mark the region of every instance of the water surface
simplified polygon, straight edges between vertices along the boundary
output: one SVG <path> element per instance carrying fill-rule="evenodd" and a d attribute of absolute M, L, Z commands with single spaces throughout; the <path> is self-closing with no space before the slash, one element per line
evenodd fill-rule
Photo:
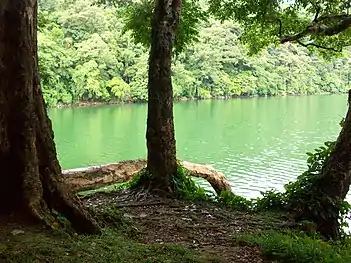
<path fill-rule="evenodd" d="M 177 102 L 174 107 L 178 156 L 182 159 L 194 162 L 211 164 L 226 175 L 236 193 L 248 197 L 257 197 L 261 191 L 273 188 L 283 189 L 284 184 L 294 179 L 306 169 L 306 153 L 321 145 L 324 141 L 336 139 L 340 129 L 339 122 L 345 114 L 347 107 L 347 95 L 325 95 L 321 96 L 310 96 L 221 100 Z M 59 158 L 63 169 L 68 169 L 146 157 L 145 133 L 147 108 L 145 104 L 133 104 L 131 105 L 115 105 L 78 108 L 50 109 L 49 113 L 53 123 Z"/>

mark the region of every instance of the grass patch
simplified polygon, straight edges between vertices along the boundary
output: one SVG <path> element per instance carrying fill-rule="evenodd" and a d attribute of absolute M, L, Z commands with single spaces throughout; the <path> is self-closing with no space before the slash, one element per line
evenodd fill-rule
<path fill-rule="evenodd" d="M 289 263 L 351 263 L 351 244 L 350 240 L 346 240 L 343 244 L 323 242 L 316 234 L 309 236 L 303 233 L 290 231 L 283 232 L 279 232 L 271 230 L 267 230 L 259 233 L 243 235 L 238 239 L 246 244 L 257 245 L 259 246 L 263 255 L 267 257 Z"/>
<path fill-rule="evenodd" d="M 199 263 L 212 262 L 195 252 L 178 245 L 147 245 L 136 242 L 128 238 L 122 233 L 113 229 L 104 229 L 102 236 L 71 236 L 62 233 L 32 232 L 26 230 L 24 234 L 14 236 L 9 234 L 5 242 L 0 242 L 0 262 L 16 263 L 19 262 L 23 263 L 36 262 L 98 262 L 149 263 L 170 262 L 179 263 L 188 262 Z M 0 241 L 5 241 L 3 237 Z"/>

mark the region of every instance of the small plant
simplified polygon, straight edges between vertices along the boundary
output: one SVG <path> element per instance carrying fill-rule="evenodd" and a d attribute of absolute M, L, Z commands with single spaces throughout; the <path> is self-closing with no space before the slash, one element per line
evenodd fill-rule
<path fill-rule="evenodd" d="M 275 211 L 281 211 L 285 209 L 286 203 L 285 193 L 281 193 L 273 189 L 265 192 L 261 192 L 262 197 L 254 200 L 254 210 L 257 211 L 268 211 L 266 210 Z"/>
<path fill-rule="evenodd" d="M 138 186 L 141 179 L 142 178 L 145 176 L 149 176 L 146 169 L 144 168 L 138 172 L 132 176 L 132 177 L 129 181 L 121 183 L 115 186 L 115 190 L 117 191 L 129 189 L 132 189 Z"/>
<path fill-rule="evenodd" d="M 251 211 L 254 205 L 252 201 L 240 196 L 236 195 L 231 192 L 226 190 L 227 191 L 222 191 L 220 195 L 216 197 L 217 202 L 218 202 L 225 205 L 230 207 L 235 210 L 242 211 Z"/>
<path fill-rule="evenodd" d="M 192 180 L 190 174 L 188 170 L 180 164 L 178 162 L 177 172 L 177 176 L 173 178 L 173 183 L 175 191 L 176 197 L 178 198 L 190 200 L 195 201 L 209 201 L 213 200 L 212 198 L 212 194 L 210 191 L 206 190 L 198 185 Z"/>

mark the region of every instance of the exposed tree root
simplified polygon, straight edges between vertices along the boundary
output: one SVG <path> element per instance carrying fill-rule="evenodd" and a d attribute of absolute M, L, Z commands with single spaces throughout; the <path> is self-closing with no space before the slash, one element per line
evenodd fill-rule
<path fill-rule="evenodd" d="M 63 214 L 70 222 L 75 230 L 81 233 L 92 234 L 97 234 L 101 233 L 101 229 L 93 217 L 89 214 L 85 208 L 78 199 L 78 198 L 74 196 L 71 192 L 64 189 L 64 185 L 60 183 L 56 186 L 58 186 L 58 191 L 55 191 L 54 196 L 55 201 L 54 203 L 54 207 L 57 208 L 57 211 Z"/>
<path fill-rule="evenodd" d="M 63 171 L 64 177 L 64 181 L 75 191 L 81 191 L 110 185 L 130 180 L 136 173 L 146 166 L 146 160 L 142 159 L 137 160 L 123 161 L 123 162 L 91 167 L 75 169 Z M 232 191 L 230 185 L 223 173 L 217 171 L 212 167 L 208 165 L 197 164 L 185 161 L 181 161 L 181 163 L 190 173 L 194 177 L 202 178 L 209 182 L 218 195 L 219 193 L 224 190 Z M 143 190 L 151 189 L 152 187 L 154 193 L 159 195 L 168 196 L 172 195 L 171 189 L 166 189 L 167 191 L 161 189 L 156 186 L 151 186 L 149 182 L 143 182 Z"/>

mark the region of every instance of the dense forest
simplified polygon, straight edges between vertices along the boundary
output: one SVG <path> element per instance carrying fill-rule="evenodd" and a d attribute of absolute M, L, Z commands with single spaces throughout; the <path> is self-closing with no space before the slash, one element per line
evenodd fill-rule
<path fill-rule="evenodd" d="M 94 0 L 40 0 L 38 43 L 40 75 L 45 99 L 48 105 L 71 104 L 90 101 L 95 102 L 147 101 L 147 79 L 148 49 L 140 44 L 136 44 L 130 32 L 124 30 L 126 22 L 124 7 L 109 7 L 93 4 Z M 350 79 L 349 70 L 350 58 L 340 57 L 331 61 L 325 61 L 303 47 L 292 44 L 287 44 L 276 47 L 271 47 L 255 56 L 249 56 L 246 47 L 238 42 L 242 31 L 238 23 L 231 21 L 223 22 L 210 18 L 201 24 L 198 40 L 186 47 L 184 51 L 175 57 L 172 70 L 174 95 L 174 99 L 189 99 L 228 98 L 238 96 L 268 96 L 310 94 L 343 92 L 348 89 Z"/>

